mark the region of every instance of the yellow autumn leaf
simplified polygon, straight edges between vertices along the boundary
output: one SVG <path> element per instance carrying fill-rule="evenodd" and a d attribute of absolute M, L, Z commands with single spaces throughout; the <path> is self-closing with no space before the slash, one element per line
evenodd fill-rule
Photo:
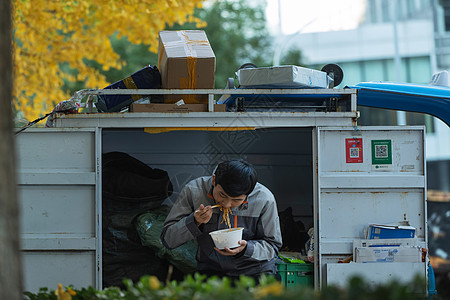
<path fill-rule="evenodd" d="M 152 290 L 156 290 L 160 288 L 160 283 L 159 279 L 155 276 L 150 276 L 149 279 L 149 285 Z"/>
<path fill-rule="evenodd" d="M 72 296 L 75 296 L 76 294 L 77 293 L 70 288 L 71 287 L 67 288 L 67 292 L 66 290 L 65 292 L 61 284 L 59 282 L 57 290 L 55 291 L 55 295 L 56 295 L 58 300 L 72 300 Z"/>
<path fill-rule="evenodd" d="M 257 286 L 253 292 L 255 299 L 259 299 L 272 295 L 276 296 L 281 295 L 284 289 L 283 285 L 279 282 L 275 282 L 264 286 Z"/>
<path fill-rule="evenodd" d="M 97 0 L 62 1 L 32 0 L 13 0 L 13 50 L 14 74 L 13 91 L 14 95 L 13 106 L 16 112 L 22 112 L 26 119 L 33 120 L 47 113 L 58 103 L 69 98 L 74 91 L 66 91 L 62 89 L 64 82 L 63 78 L 69 82 L 84 81 L 86 88 L 102 88 L 111 83 L 106 81 L 105 77 L 86 63 L 86 59 L 95 61 L 101 65 L 101 69 L 106 70 L 113 68 L 119 69 L 126 64 L 112 48 L 110 37 L 115 34 L 122 37 L 126 36 L 130 42 L 137 44 L 147 44 L 151 52 L 156 52 L 158 48 L 158 32 L 175 23 L 181 24 L 193 19 L 197 26 L 204 25 L 202 21 L 191 17 L 196 7 L 201 7 L 203 0 L 151 0 L 129 1 Z M 68 76 L 59 67 L 64 64 L 79 71 L 75 76 Z"/>

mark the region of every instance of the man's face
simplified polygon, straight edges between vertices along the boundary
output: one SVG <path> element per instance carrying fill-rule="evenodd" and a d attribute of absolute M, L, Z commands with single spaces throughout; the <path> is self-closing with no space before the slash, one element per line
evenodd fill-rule
<path fill-rule="evenodd" d="M 215 184 L 215 179 L 213 175 L 213 184 L 214 188 L 213 191 L 213 195 L 212 195 L 217 204 L 219 204 L 224 208 L 232 208 L 240 206 L 247 198 L 247 195 L 242 195 L 234 197 L 229 197 L 231 196 L 227 195 L 223 189 L 220 184 Z"/>

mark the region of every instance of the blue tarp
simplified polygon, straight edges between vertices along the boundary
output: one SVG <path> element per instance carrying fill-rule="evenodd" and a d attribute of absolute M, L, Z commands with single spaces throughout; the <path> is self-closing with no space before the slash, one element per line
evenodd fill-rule
<path fill-rule="evenodd" d="M 441 86 L 417 84 L 386 82 L 363 82 L 353 86 L 346 86 L 358 90 L 357 99 L 357 104 L 363 106 L 414 112 L 426 113 L 434 116 L 440 119 L 450 126 L 450 88 Z"/>

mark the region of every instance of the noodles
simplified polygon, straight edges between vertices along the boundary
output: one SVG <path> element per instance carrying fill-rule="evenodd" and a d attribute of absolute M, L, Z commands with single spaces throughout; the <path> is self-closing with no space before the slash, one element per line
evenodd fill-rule
<path fill-rule="evenodd" d="M 231 214 L 231 210 L 230 208 L 226 208 L 220 207 L 220 209 L 223 213 L 223 219 L 221 223 L 220 223 L 221 225 L 224 221 L 229 228 L 231 232 L 231 224 L 229 216 Z"/>

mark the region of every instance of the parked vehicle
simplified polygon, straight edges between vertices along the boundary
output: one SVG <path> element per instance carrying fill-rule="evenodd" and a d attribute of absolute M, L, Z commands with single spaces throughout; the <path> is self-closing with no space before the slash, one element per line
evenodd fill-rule
<path fill-rule="evenodd" d="M 314 228 L 314 286 L 319 289 L 329 284 L 342 285 L 351 275 L 359 275 L 374 283 L 385 282 L 395 278 L 401 281 L 410 281 L 417 273 L 427 279 L 428 270 L 427 245 L 425 131 L 424 126 L 398 126 L 364 127 L 357 125 L 357 89 L 228 89 L 224 90 L 183 90 L 183 94 L 201 93 L 210 95 L 206 111 L 194 112 L 144 112 L 55 114 L 54 128 L 31 128 L 17 135 L 19 192 L 22 215 L 22 243 L 26 291 L 37 291 L 40 287 L 71 284 L 78 288 L 88 286 L 100 288 L 104 285 L 105 263 L 103 256 L 102 207 L 104 181 L 102 155 L 112 152 L 126 153 L 147 165 L 167 172 L 173 186 L 173 193 L 164 202 L 169 205 L 173 204 L 179 191 L 189 179 L 211 174 L 215 165 L 223 159 L 242 157 L 252 163 L 257 170 L 260 181 L 272 190 L 277 200 L 279 212 L 291 207 L 293 216 L 305 225 L 305 229 Z M 373 263 L 348 262 L 350 256 L 355 255 L 355 243 L 363 242 L 370 224 L 386 225 L 401 222 L 414 228 L 414 245 L 423 253 L 417 261 L 393 261 Z M 249 97 L 265 97 L 264 106 L 280 96 L 297 98 L 295 107 L 291 111 L 279 110 L 247 111 L 243 110 L 215 112 L 214 95 L 229 95 L 242 104 Z M 142 94 L 176 94 L 178 90 L 134 90 L 130 91 L 90 90 L 85 94 L 131 93 Z"/>

